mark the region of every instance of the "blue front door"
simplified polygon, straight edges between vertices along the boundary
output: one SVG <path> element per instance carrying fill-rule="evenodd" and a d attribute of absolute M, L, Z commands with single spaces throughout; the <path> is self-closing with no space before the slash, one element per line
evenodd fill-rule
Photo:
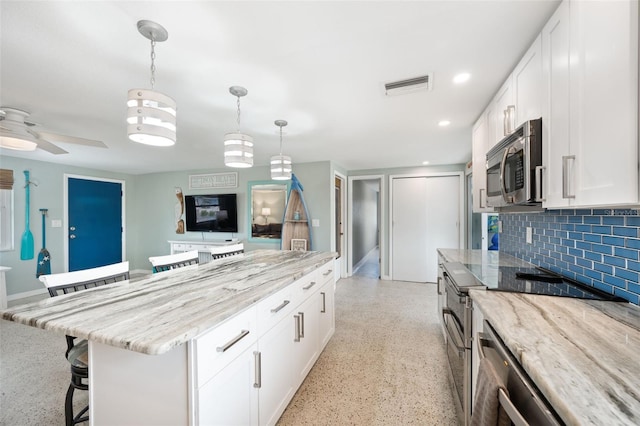
<path fill-rule="evenodd" d="M 68 178 L 68 199 L 69 271 L 86 269 L 121 262 L 122 258 L 122 183 L 74 178 Z"/>

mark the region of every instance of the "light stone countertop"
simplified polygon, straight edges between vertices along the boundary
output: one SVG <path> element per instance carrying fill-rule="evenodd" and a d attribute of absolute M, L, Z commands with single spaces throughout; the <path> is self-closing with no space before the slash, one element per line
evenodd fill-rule
<path fill-rule="evenodd" d="M 605 425 L 640 425 L 640 307 L 629 303 L 587 300 L 559 297 L 500 292 L 471 289 L 470 294 L 473 301 L 496 330 L 507 346 L 565 423 L 573 425 L 582 424 Z"/>
<path fill-rule="evenodd" d="M 486 290 L 482 288 L 470 288 L 469 293 L 474 303 L 496 330 L 512 353 L 566 424 L 621 425 L 640 424 L 640 307 L 629 303 L 590 300 Z M 497 251 L 438 249 L 446 261 L 463 263 L 480 282 L 490 287 L 497 286 L 498 266 L 533 267 L 530 263 Z"/>
<path fill-rule="evenodd" d="M 138 281 L 125 281 L 43 300 L 39 302 L 13 307 L 0 311 L 1 318 L 7 320 L 86 339 L 146 354 L 162 354 L 177 346 L 186 342 L 334 259 L 336 253 L 320 252 L 257 250 L 203 264 L 195 268 L 155 274 Z"/>

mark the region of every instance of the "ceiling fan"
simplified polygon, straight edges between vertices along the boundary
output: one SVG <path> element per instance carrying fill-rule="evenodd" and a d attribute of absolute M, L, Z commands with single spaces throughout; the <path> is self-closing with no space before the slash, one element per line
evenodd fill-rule
<path fill-rule="evenodd" d="M 17 150 L 32 151 L 39 148 L 53 154 L 64 154 L 69 153 L 52 142 L 68 143 L 94 147 L 107 148 L 105 144 L 100 141 L 69 136 L 43 131 L 37 131 L 31 128 L 38 125 L 28 120 L 29 112 L 9 107 L 0 107 L 0 147 Z"/>

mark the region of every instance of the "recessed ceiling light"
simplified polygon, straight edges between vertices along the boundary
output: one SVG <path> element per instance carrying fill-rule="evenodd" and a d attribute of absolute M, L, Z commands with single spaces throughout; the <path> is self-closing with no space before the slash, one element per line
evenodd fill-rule
<path fill-rule="evenodd" d="M 448 120 L 442 120 L 438 122 L 438 125 L 442 127 L 444 127 L 449 125 L 452 123 Z"/>
<path fill-rule="evenodd" d="M 428 165 L 429 163 L 429 161 L 423 161 L 422 164 L 424 165 Z"/>
<path fill-rule="evenodd" d="M 461 73 L 454 76 L 453 81 L 456 84 L 460 84 L 465 82 L 470 79 L 470 74 L 468 73 Z"/>

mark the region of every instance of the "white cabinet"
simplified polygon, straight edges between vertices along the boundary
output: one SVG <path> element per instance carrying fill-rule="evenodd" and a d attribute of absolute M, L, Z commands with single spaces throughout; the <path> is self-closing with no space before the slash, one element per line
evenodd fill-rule
<path fill-rule="evenodd" d="M 541 35 L 539 35 L 530 47 L 512 73 L 513 100 L 515 107 L 515 122 L 510 124 L 514 126 L 518 126 L 528 120 L 537 119 L 542 116 L 542 48 Z"/>
<path fill-rule="evenodd" d="M 205 384 L 198 389 L 198 407 L 196 424 L 203 425 L 235 425 L 239 426 L 254 425 L 258 423 L 258 389 L 254 387 L 256 376 L 255 361 L 257 345 L 254 343 Z"/>
<path fill-rule="evenodd" d="M 324 348 L 334 333 L 335 329 L 335 316 L 334 307 L 335 283 L 332 276 L 330 280 L 326 282 L 320 290 L 319 295 L 319 300 L 320 304 L 319 309 L 319 344 L 320 348 Z"/>
<path fill-rule="evenodd" d="M 318 294 L 316 293 L 302 304 L 298 309 L 294 311 L 295 325 L 295 330 L 294 349 L 293 356 L 295 361 L 293 364 L 296 374 L 294 381 L 295 388 L 299 387 L 311 369 L 319 355 L 319 311 Z"/>
<path fill-rule="evenodd" d="M 486 201 L 487 196 L 486 191 L 486 154 L 489 149 L 488 144 L 488 123 L 487 114 L 483 113 L 473 127 L 472 134 L 472 153 L 473 157 L 472 164 L 472 171 L 473 211 L 477 213 L 480 212 L 492 212 L 494 208 L 487 206 Z"/>
<path fill-rule="evenodd" d="M 334 261 L 326 264 L 196 338 L 190 344 L 189 354 L 190 374 L 193 392 L 191 415 L 194 425 L 274 425 L 313 366 L 335 330 L 334 313 L 334 288 L 335 284 Z"/>
<path fill-rule="evenodd" d="M 543 163 L 545 167 L 543 182 L 544 208 L 612 206 L 639 203 L 638 144 L 638 1 L 595 2 L 564 1 L 542 31 L 543 61 L 543 84 L 546 97 L 543 107 Z"/>
<path fill-rule="evenodd" d="M 491 148 L 515 129 L 515 108 L 512 83 L 512 75 L 510 75 L 499 89 L 494 98 L 493 102 L 495 111 L 494 122 L 488 124 L 495 126 L 495 140 L 490 140 L 489 144 Z"/>
<path fill-rule="evenodd" d="M 259 348 L 260 357 L 259 404 L 259 425 L 274 425 L 286 408 L 297 388 L 294 384 L 295 371 L 292 365 L 294 350 L 294 340 L 295 322 L 293 314 L 288 314 L 260 339 Z"/>
<path fill-rule="evenodd" d="M 515 128 L 528 120 L 540 118 L 542 114 L 542 73 L 541 36 L 538 36 L 497 92 L 485 112 L 486 116 L 487 148 L 490 149 L 506 136 L 513 132 Z"/>

